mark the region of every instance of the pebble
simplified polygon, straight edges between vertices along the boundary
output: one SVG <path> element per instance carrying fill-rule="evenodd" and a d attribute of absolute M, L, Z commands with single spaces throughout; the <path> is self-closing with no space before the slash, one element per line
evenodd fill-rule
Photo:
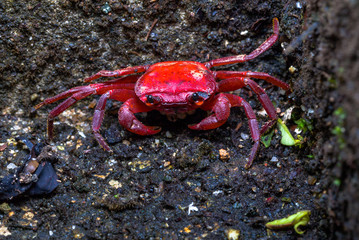
<path fill-rule="evenodd" d="M 289 68 L 289 72 L 293 74 L 293 73 L 297 71 L 298 69 L 293 66 L 290 66 Z"/>
<path fill-rule="evenodd" d="M 32 94 L 30 98 L 32 100 L 30 101 L 35 101 L 39 96 L 37 93 L 33 93 L 35 94 Z"/>
<path fill-rule="evenodd" d="M 17 168 L 17 166 L 13 163 L 11 163 L 7 165 L 7 169 L 9 170 Z"/>
<path fill-rule="evenodd" d="M 228 240 L 238 240 L 240 235 L 240 230 L 234 229 L 227 229 L 225 232 L 226 236 Z"/>
<path fill-rule="evenodd" d="M 249 135 L 244 133 L 242 133 L 240 134 L 242 139 L 247 140 L 249 137 Z"/>
<path fill-rule="evenodd" d="M 221 161 L 222 160 L 227 160 L 231 157 L 230 156 L 227 150 L 223 149 L 219 149 L 219 153 Z"/>
<path fill-rule="evenodd" d="M 165 136 L 168 138 L 172 138 L 173 137 L 171 133 L 168 131 L 166 131 Z"/>
<path fill-rule="evenodd" d="M 308 176 L 308 177 L 307 181 L 310 186 L 311 184 L 311 186 L 315 184 L 317 180 L 316 177 L 312 176 Z"/>
<path fill-rule="evenodd" d="M 109 183 L 110 186 L 116 189 L 123 187 L 122 186 L 122 185 L 119 181 L 115 180 L 110 180 Z"/>

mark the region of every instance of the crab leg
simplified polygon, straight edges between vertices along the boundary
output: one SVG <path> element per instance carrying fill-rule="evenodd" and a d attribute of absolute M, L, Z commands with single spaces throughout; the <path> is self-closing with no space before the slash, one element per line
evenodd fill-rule
<path fill-rule="evenodd" d="M 45 105 L 47 105 L 68 97 L 78 92 L 89 91 L 93 91 L 95 95 L 96 94 L 102 94 L 104 93 L 110 89 L 134 89 L 135 83 L 139 77 L 140 76 L 129 76 L 118 79 L 114 79 L 110 81 L 103 83 L 91 84 L 87 86 L 80 86 L 72 88 L 53 97 L 48 98 L 34 107 L 35 108 L 31 111 L 34 111 L 40 108 Z"/>
<path fill-rule="evenodd" d="M 251 152 L 248 158 L 248 160 L 245 166 L 246 169 L 250 168 L 256 155 L 259 148 L 260 133 L 257 120 L 254 112 L 251 106 L 245 100 L 238 96 L 230 94 L 225 94 L 224 92 L 225 98 L 226 96 L 229 101 L 232 107 L 243 107 L 245 111 L 245 113 L 247 117 L 252 139 L 253 139 L 254 143 L 252 147 Z"/>
<path fill-rule="evenodd" d="M 223 80 L 219 83 L 219 91 L 222 92 L 233 91 L 237 89 L 241 88 L 245 86 L 249 86 L 252 90 L 258 97 L 258 98 L 268 115 L 270 119 L 262 128 L 261 130 L 261 134 L 265 133 L 266 131 L 272 127 L 275 122 L 277 118 L 277 115 L 274 107 L 271 101 L 265 91 L 254 81 L 248 78 L 245 78 L 237 77 L 235 78 L 230 78 Z"/>
<path fill-rule="evenodd" d="M 135 133 L 139 135 L 152 135 L 157 133 L 161 131 L 161 128 L 156 126 L 147 126 L 142 123 L 136 118 L 134 114 L 136 113 L 143 112 L 147 112 L 153 110 L 152 108 L 148 107 L 137 98 L 131 98 L 122 104 L 122 105 L 119 110 L 118 115 L 118 119 L 120 124 L 126 129 L 131 132 Z"/>
<path fill-rule="evenodd" d="M 218 71 L 212 73 L 215 74 L 215 75 L 217 79 L 225 79 L 237 77 L 244 78 L 252 77 L 253 78 L 265 80 L 265 81 L 270 83 L 283 89 L 286 91 L 290 91 L 290 86 L 286 83 L 266 73 L 261 72 L 241 71 Z"/>
<path fill-rule="evenodd" d="M 100 71 L 97 73 L 91 76 L 84 79 L 84 82 L 90 82 L 96 79 L 103 77 L 117 77 L 122 76 L 139 73 L 145 72 L 151 65 L 145 65 L 141 66 L 129 67 L 126 68 L 112 71 L 104 70 Z"/>
<path fill-rule="evenodd" d="M 79 87 L 75 87 L 59 94 L 53 97 L 48 98 L 46 99 L 42 102 L 36 105 L 32 110 L 33 111 L 34 111 L 42 107 L 42 106 L 50 104 L 57 101 L 68 97 L 87 88 L 87 86 L 81 86 Z"/>
<path fill-rule="evenodd" d="M 102 136 L 99 131 L 104 117 L 105 109 L 107 100 L 110 99 L 119 100 L 117 101 L 125 102 L 127 99 L 135 97 L 135 94 L 133 90 L 121 89 L 114 89 L 116 90 L 111 90 L 102 95 L 98 101 L 95 111 L 92 123 L 92 129 L 95 137 L 99 144 L 107 151 L 111 151 L 111 149 L 106 142 Z"/>
<path fill-rule="evenodd" d="M 54 118 L 63 112 L 75 103 L 80 100 L 92 94 L 95 94 L 97 90 L 93 89 L 89 89 L 91 90 L 77 92 L 75 93 L 56 107 L 49 113 L 47 121 L 47 131 L 48 137 L 50 140 L 53 139 L 53 122 Z"/>
<path fill-rule="evenodd" d="M 279 22 L 277 18 L 273 18 L 273 34 L 264 42 L 256 49 L 249 54 L 248 55 L 244 54 L 235 56 L 226 57 L 218 59 L 217 59 L 204 63 L 205 64 L 207 68 L 212 68 L 212 67 L 224 65 L 238 63 L 247 61 L 255 58 L 261 54 L 266 51 L 277 41 L 279 34 Z"/>
<path fill-rule="evenodd" d="M 54 118 L 63 112 L 75 103 L 80 100 L 90 95 L 96 94 L 100 95 L 112 89 L 125 88 L 122 90 L 133 91 L 128 89 L 134 89 L 134 83 L 120 83 L 112 82 L 110 83 L 103 83 L 93 84 L 86 86 L 75 87 L 69 90 L 59 94 L 53 97 L 45 99 L 45 100 L 34 107 L 33 111 L 45 105 L 50 104 L 57 101 L 69 97 L 61 103 L 50 112 L 48 116 L 47 125 L 47 133 L 50 140 L 53 138 L 53 122 Z M 130 81 L 130 79 L 127 80 Z"/>
<path fill-rule="evenodd" d="M 191 129 L 198 130 L 204 130 L 216 128 L 224 124 L 229 116 L 231 107 L 243 107 L 245 111 L 247 117 L 252 139 L 253 139 L 254 143 L 245 168 L 247 169 L 251 166 L 254 159 L 259 148 L 259 144 L 260 134 L 257 120 L 253 110 L 249 104 L 245 100 L 238 96 L 230 94 L 222 93 L 217 95 L 218 97 L 213 100 L 207 105 L 200 108 L 206 110 L 210 110 L 214 112 L 214 113 L 197 124 L 187 126 Z"/>

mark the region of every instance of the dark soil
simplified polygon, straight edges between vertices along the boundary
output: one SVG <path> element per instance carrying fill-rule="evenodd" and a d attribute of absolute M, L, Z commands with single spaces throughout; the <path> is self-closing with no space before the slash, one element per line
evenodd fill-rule
<path fill-rule="evenodd" d="M 355 107 L 359 102 L 358 89 L 359 10 L 358 1 L 234 1 L 175 1 L 165 0 L 143 1 L 132 0 L 122 1 L 0 1 L 0 138 L 1 178 L 11 173 L 10 162 L 20 167 L 29 152 L 15 140 L 16 136 L 26 137 L 34 142 L 46 142 L 46 116 L 57 103 L 46 106 L 31 115 L 31 109 L 43 100 L 75 86 L 84 85 L 83 79 L 103 69 L 110 70 L 171 60 L 187 60 L 203 62 L 221 57 L 251 52 L 271 34 L 271 18 L 279 17 L 281 31 L 279 41 L 268 51 L 250 62 L 216 68 L 230 70 L 247 70 L 265 72 L 277 77 L 291 85 L 293 92 L 289 95 L 265 82 L 258 79 L 259 84 L 265 88 L 281 118 L 292 108 L 292 118 L 285 123 L 297 139 L 295 131 L 302 123 L 308 129 L 301 131 L 302 143 L 288 148 L 280 143 L 281 135 L 277 128 L 269 147 L 262 146 L 250 170 L 243 169 L 252 144 L 245 114 L 241 109 L 233 109 L 227 123 L 217 129 L 206 131 L 192 131 L 187 128 L 188 124 L 200 121 L 207 113 L 200 111 L 174 123 L 157 112 L 137 115 L 146 125 L 161 125 L 162 133 L 153 136 L 141 137 L 124 130 L 117 121 L 117 110 L 121 103 L 109 101 L 101 132 L 114 151 L 110 153 L 103 151 L 93 137 L 91 123 L 97 96 L 91 96 L 81 101 L 55 119 L 55 140 L 50 142 L 58 157 L 54 165 L 60 181 L 59 187 L 50 195 L 35 197 L 18 197 L 0 206 L 0 239 L 227 239 L 228 229 L 240 230 L 240 239 L 297 239 L 357 239 L 358 234 L 358 154 L 359 134 L 357 120 L 359 114 Z M 311 210 L 311 217 L 303 235 L 299 235 L 291 228 L 279 231 L 266 231 L 265 222 L 288 216 L 302 210 Z M 263 110 L 255 95 L 244 89 L 236 93 L 247 99 L 258 114 Z M 229 159 L 221 159 L 219 149 L 225 149 L 229 154 Z M 260 125 L 269 119 L 257 114 Z"/>

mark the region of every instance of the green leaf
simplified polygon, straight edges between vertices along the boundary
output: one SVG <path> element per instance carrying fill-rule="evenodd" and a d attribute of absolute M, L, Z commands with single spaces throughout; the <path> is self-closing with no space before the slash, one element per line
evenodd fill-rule
<path fill-rule="evenodd" d="M 274 129 L 273 129 L 266 135 L 261 136 L 261 141 L 266 148 L 268 148 L 270 146 L 272 138 L 274 133 Z"/>
<path fill-rule="evenodd" d="M 288 146 L 292 146 L 296 144 L 297 143 L 295 139 L 294 139 L 286 125 L 284 124 L 282 120 L 278 118 L 277 123 L 278 127 L 281 132 L 282 135 L 281 144 Z"/>
<path fill-rule="evenodd" d="M 304 134 L 307 130 L 311 131 L 313 130 L 313 126 L 310 122 L 310 121 L 303 119 L 305 118 L 301 118 L 299 119 L 294 121 L 297 125 L 299 129 L 303 131 Z"/>

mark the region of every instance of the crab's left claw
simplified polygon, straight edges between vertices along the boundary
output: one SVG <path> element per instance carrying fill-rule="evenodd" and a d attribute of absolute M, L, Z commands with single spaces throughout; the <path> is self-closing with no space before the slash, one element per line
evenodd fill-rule
<path fill-rule="evenodd" d="M 123 103 L 123 104 L 119 110 L 118 115 L 119 123 L 125 128 L 129 131 L 139 135 L 152 135 L 157 133 L 161 131 L 161 128 L 156 126 L 147 126 L 142 123 L 136 118 L 134 114 L 140 112 L 147 112 L 151 110 L 153 110 L 152 109 L 143 104 L 141 101 L 134 98 L 132 98 Z"/>

